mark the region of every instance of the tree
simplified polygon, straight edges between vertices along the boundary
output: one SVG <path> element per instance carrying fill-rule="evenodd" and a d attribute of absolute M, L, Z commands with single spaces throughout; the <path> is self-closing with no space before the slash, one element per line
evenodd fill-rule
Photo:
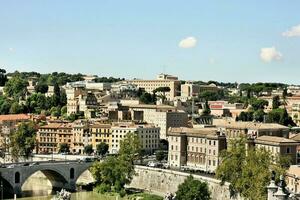
<path fill-rule="evenodd" d="M 124 188 L 125 184 L 129 184 L 133 178 L 134 172 L 134 162 L 139 156 L 139 152 L 141 152 L 141 145 L 138 137 L 136 133 L 128 133 L 125 138 L 121 141 L 120 146 L 119 154 L 116 156 L 111 156 L 106 159 L 102 162 L 95 162 L 91 168 L 91 171 L 95 179 L 98 186 L 100 192 L 108 192 L 112 191 L 121 193 L 125 192 Z"/>
<path fill-rule="evenodd" d="M 4 86 L 8 79 L 7 80 L 6 71 L 5 69 L 0 69 L 0 86 Z"/>
<path fill-rule="evenodd" d="M 60 88 L 57 82 L 55 82 L 54 85 L 54 93 L 52 97 L 52 105 L 55 106 L 59 106 L 61 101 L 61 97 Z"/>
<path fill-rule="evenodd" d="M 109 145 L 103 142 L 99 143 L 101 144 L 97 144 L 96 148 L 97 150 L 97 154 L 101 156 L 103 156 L 108 152 L 109 146 Z"/>
<path fill-rule="evenodd" d="M 27 86 L 28 82 L 20 77 L 21 76 L 17 76 L 13 77 L 6 82 L 4 89 L 5 94 L 9 97 L 13 97 L 14 99 L 19 100 L 20 97 L 24 97 L 27 91 Z"/>
<path fill-rule="evenodd" d="M 139 100 L 143 103 L 148 104 L 152 104 L 156 102 L 156 95 L 154 94 L 152 94 L 145 92 L 139 97 Z"/>
<path fill-rule="evenodd" d="M 166 94 L 164 93 L 169 92 L 170 92 L 170 87 L 160 87 L 156 88 L 153 92 L 153 94 L 156 94 L 157 92 L 162 93 L 162 101 L 164 102 L 166 98 Z"/>
<path fill-rule="evenodd" d="M 261 99 L 253 98 L 251 99 L 250 100 L 251 107 L 253 108 L 254 111 L 261 109 L 264 109 L 266 105 L 267 107 L 268 105 L 268 101 Z"/>
<path fill-rule="evenodd" d="M 277 95 L 273 97 L 272 100 L 272 109 L 276 109 L 279 108 L 280 104 L 281 106 L 280 97 Z"/>
<path fill-rule="evenodd" d="M 157 151 L 156 154 L 156 160 L 160 162 L 165 159 L 166 159 L 166 156 L 164 152 L 162 151 Z"/>
<path fill-rule="evenodd" d="M 11 137 L 11 143 L 10 143 L 12 150 L 12 156 L 16 161 L 20 156 L 24 156 L 27 158 L 30 156 L 33 150 L 35 145 L 36 131 L 35 124 L 32 122 L 28 122 L 26 123 L 24 122 L 19 125 L 17 130 Z"/>
<path fill-rule="evenodd" d="M 176 199 L 181 200 L 209 200 L 211 199 L 209 190 L 208 185 L 206 182 L 203 182 L 199 180 L 195 180 L 190 174 L 190 176 L 186 178 L 184 182 L 178 186 L 178 189 L 176 193 Z"/>
<path fill-rule="evenodd" d="M 202 115 L 209 115 L 211 112 L 208 102 L 209 101 L 206 101 L 204 107 L 203 112 L 202 110 Z"/>
<path fill-rule="evenodd" d="M 245 199 L 254 200 L 266 199 L 266 187 L 269 183 L 270 178 L 272 170 L 276 171 L 277 176 L 276 179 L 278 180 L 280 175 L 284 175 L 285 172 L 288 166 L 280 157 L 273 157 L 270 152 L 260 148 L 254 149 L 250 147 L 246 148 L 246 138 L 230 139 L 229 148 L 221 153 L 221 163 L 218 167 L 216 171 L 216 177 L 220 179 L 224 183 L 225 181 L 230 182 L 231 186 L 231 191 L 235 194 L 240 193 Z"/>
<path fill-rule="evenodd" d="M 35 89 L 36 93 L 40 93 L 44 94 L 48 92 L 48 87 L 47 83 L 43 82 L 38 82 L 35 87 Z"/>
<path fill-rule="evenodd" d="M 286 108 L 276 108 L 278 109 L 274 109 L 268 113 L 267 118 L 267 122 L 270 123 L 278 123 L 287 126 L 296 126 L 292 119 L 288 114 L 286 110 Z"/>
<path fill-rule="evenodd" d="M 63 115 L 67 113 L 67 106 L 63 106 L 61 109 L 61 115 Z"/>
<path fill-rule="evenodd" d="M 260 109 L 256 111 L 253 113 L 253 119 L 256 121 L 260 122 L 264 122 L 264 120 L 266 113 L 265 114 L 264 110 Z"/>
<path fill-rule="evenodd" d="M 68 144 L 66 143 L 61 143 L 59 147 L 59 153 L 66 153 L 70 152 L 70 148 Z"/>
<path fill-rule="evenodd" d="M 92 145 L 88 145 L 84 147 L 84 153 L 89 155 L 92 154 L 94 150 L 93 149 Z"/>

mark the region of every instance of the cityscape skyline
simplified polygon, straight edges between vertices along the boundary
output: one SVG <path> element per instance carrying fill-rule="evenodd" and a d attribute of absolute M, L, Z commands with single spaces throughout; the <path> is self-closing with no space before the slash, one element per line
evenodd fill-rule
<path fill-rule="evenodd" d="M 0 66 L 4 68 L 9 72 L 17 71 L 35 71 L 44 73 L 58 71 L 73 73 L 96 74 L 100 76 L 112 76 L 130 79 L 134 78 L 151 79 L 157 74 L 163 72 L 176 75 L 181 79 L 190 80 L 217 80 L 225 82 L 281 82 L 291 84 L 300 84 L 298 77 L 300 61 L 298 57 L 300 50 L 300 20 L 297 13 L 300 3 L 296 1 L 285 2 L 259 1 L 233 2 L 201 1 L 192 1 L 188 3 L 183 3 L 178 1 L 150 2 L 133 1 L 127 2 L 105 1 L 91 1 L 87 4 L 76 1 L 71 4 L 59 1 L 47 1 L 39 2 L 34 0 L 23 2 L 12 1 L 3 3 L 0 9 L 0 24 L 2 28 L 0 35 Z"/>

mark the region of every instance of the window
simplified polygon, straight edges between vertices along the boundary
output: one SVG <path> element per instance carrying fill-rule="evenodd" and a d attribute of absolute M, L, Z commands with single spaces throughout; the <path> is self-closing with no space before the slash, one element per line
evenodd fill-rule
<path fill-rule="evenodd" d="M 291 153 L 290 147 L 287 147 L 286 149 L 286 153 L 289 153 L 287 154 Z"/>

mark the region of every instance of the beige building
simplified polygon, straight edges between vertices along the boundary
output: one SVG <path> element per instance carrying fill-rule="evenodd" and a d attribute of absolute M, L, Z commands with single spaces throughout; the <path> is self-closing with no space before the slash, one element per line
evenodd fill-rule
<path fill-rule="evenodd" d="M 72 124 L 70 123 L 50 123 L 50 124 L 42 126 L 38 129 L 37 135 L 36 140 L 37 138 L 37 152 L 40 153 L 58 153 L 59 151 L 60 144 L 65 143 L 71 148 L 72 147 L 74 139 L 73 138 Z M 70 149 L 71 153 L 73 151 Z"/>
<path fill-rule="evenodd" d="M 160 87 L 168 87 L 170 88 L 170 92 L 167 92 L 165 93 L 167 101 L 168 100 L 173 100 L 175 97 L 180 95 L 180 82 L 177 77 L 169 75 L 163 74 L 159 74 L 156 80 L 139 80 L 137 79 L 128 81 L 128 83 L 130 83 L 137 86 L 137 87 L 145 90 L 146 92 L 151 93 L 156 89 Z"/>
<path fill-rule="evenodd" d="M 183 127 L 187 126 L 188 120 L 188 115 L 187 113 L 182 111 L 178 111 L 176 107 L 165 105 L 156 105 L 141 104 L 137 105 L 133 105 L 129 106 L 129 108 L 132 112 L 132 118 L 133 120 L 137 120 L 144 121 L 148 123 L 153 123 L 156 127 L 160 127 L 160 138 L 162 139 L 166 139 L 166 135 L 169 127 Z"/>
<path fill-rule="evenodd" d="M 182 84 L 181 87 L 181 97 L 187 97 L 198 96 L 198 95 L 200 92 L 200 85 L 195 84 L 191 83 L 184 83 L 186 84 Z"/>
<path fill-rule="evenodd" d="M 90 126 L 90 138 L 89 143 L 93 145 L 92 146 L 95 152 L 96 152 L 97 148 L 97 145 L 103 142 L 109 145 L 109 150 L 111 150 L 112 143 L 112 133 L 111 124 L 101 124 L 97 123 Z"/>
<path fill-rule="evenodd" d="M 256 138 L 254 142 L 255 142 L 255 148 L 262 148 L 266 150 L 271 152 L 274 157 L 279 156 L 277 155 L 284 156 L 289 156 L 291 159 L 292 164 L 296 164 L 297 162 L 297 147 L 299 144 L 298 142 L 293 140 L 281 137 L 272 136 L 268 136 L 264 135 L 266 136 L 261 136 Z"/>
<path fill-rule="evenodd" d="M 73 123 L 72 129 L 73 137 L 73 142 L 71 145 L 71 152 L 77 154 L 82 154 L 84 150 L 84 147 L 88 145 L 90 137 L 89 136 L 89 126 L 87 122 L 86 121 L 78 120 L 74 122 Z"/>
<path fill-rule="evenodd" d="M 112 128 L 112 140 L 110 148 L 110 152 L 114 154 L 118 152 L 120 148 L 120 144 L 121 140 L 125 138 L 128 133 L 136 133 L 138 136 L 140 140 L 142 148 L 143 149 L 148 153 L 153 153 L 155 150 L 159 148 L 159 142 L 160 128 L 156 127 L 152 124 L 144 124 L 124 123 L 113 123 Z"/>
<path fill-rule="evenodd" d="M 300 192 L 300 166 L 298 165 L 291 165 L 286 174 L 285 181 L 286 179 L 287 188 L 293 193 L 299 194 Z"/>
<path fill-rule="evenodd" d="M 171 168 L 185 168 L 199 170 L 211 173 L 214 173 L 216 169 L 220 162 L 219 155 L 222 150 L 226 149 L 226 137 L 220 134 L 216 128 L 192 128 L 181 127 L 177 128 L 170 128 L 167 135 L 168 136 L 169 148 L 168 162 Z"/>

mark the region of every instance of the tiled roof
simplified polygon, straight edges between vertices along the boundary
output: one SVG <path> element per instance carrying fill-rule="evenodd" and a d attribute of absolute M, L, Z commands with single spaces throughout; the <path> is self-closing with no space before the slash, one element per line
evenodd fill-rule
<path fill-rule="evenodd" d="M 278 143 L 297 143 L 297 141 L 289 139 L 283 137 L 269 136 L 261 136 L 257 138 L 256 138 L 255 142 L 258 143 L 262 143 L 267 142 L 280 144 Z"/>
<path fill-rule="evenodd" d="M 218 130 L 216 129 L 218 128 L 198 128 L 180 127 L 173 127 L 169 128 L 167 136 L 168 135 L 180 135 L 197 136 L 202 136 L 213 135 L 217 135 Z"/>
<path fill-rule="evenodd" d="M 30 119 L 30 116 L 26 114 L 10 114 L 8 115 L 0 115 L 0 121 L 9 121 L 22 120 L 26 120 Z"/>
<path fill-rule="evenodd" d="M 62 128 L 60 129 L 68 128 L 72 128 L 72 124 L 70 123 L 52 123 L 39 127 L 42 128 L 57 129 Z"/>
<path fill-rule="evenodd" d="M 270 123 L 252 122 L 234 121 L 230 121 L 220 120 L 217 122 L 213 124 L 220 127 L 232 128 L 243 129 L 288 129 L 288 127 L 275 123 Z"/>

